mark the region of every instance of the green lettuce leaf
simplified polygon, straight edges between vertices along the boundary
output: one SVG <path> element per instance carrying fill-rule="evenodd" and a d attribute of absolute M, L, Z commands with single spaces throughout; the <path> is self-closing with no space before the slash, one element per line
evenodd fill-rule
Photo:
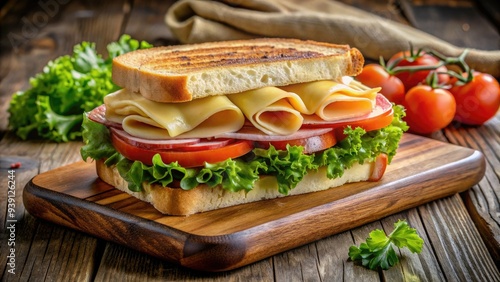
<path fill-rule="evenodd" d="M 113 58 L 126 53 L 139 49 L 146 49 L 154 46 L 145 41 L 139 41 L 134 39 L 129 35 L 125 34 L 120 37 L 118 41 L 108 44 L 107 49 L 109 56 L 108 62 L 110 62 Z"/>
<path fill-rule="evenodd" d="M 263 164 L 259 171 L 263 174 L 276 176 L 278 183 L 278 188 L 280 193 L 286 195 L 301 181 L 306 174 L 308 170 L 315 170 L 319 167 L 314 162 L 314 155 L 303 154 L 303 147 L 299 146 L 291 146 L 287 145 L 287 150 L 277 150 L 272 146 L 268 149 L 254 149 L 254 154 L 257 156 L 256 161 Z"/>
<path fill-rule="evenodd" d="M 30 80 L 30 88 L 24 91 L 15 92 L 9 104 L 9 128 L 15 132 L 22 140 L 39 137 L 57 142 L 64 142 L 81 139 L 82 114 L 102 104 L 104 96 L 119 89 L 111 80 L 111 61 L 114 56 L 138 49 L 152 47 L 147 43 L 131 39 L 129 35 L 123 35 L 118 41 L 108 45 L 108 59 L 104 59 L 96 50 L 94 43 L 84 42 L 74 46 L 72 54 L 59 57 L 47 63 L 43 70 Z"/>
<path fill-rule="evenodd" d="M 111 143 L 110 138 L 110 133 L 107 127 L 99 123 L 94 122 L 89 119 L 86 114 L 83 114 L 82 133 L 83 140 L 85 145 L 81 147 L 80 152 L 83 160 L 87 160 L 89 158 L 96 160 L 107 159 L 109 165 L 118 163 L 117 158 L 120 159 L 119 157 L 115 156 L 111 158 L 114 155 L 118 153 Z"/>
<path fill-rule="evenodd" d="M 38 96 L 37 101 L 37 108 L 38 110 L 35 117 L 38 121 L 36 125 L 38 133 L 41 137 L 59 142 L 66 142 L 82 135 L 79 131 L 71 131 L 76 126 L 80 126 L 82 119 L 81 114 L 71 115 L 60 115 L 53 111 L 50 102 L 50 97 L 46 96 Z"/>
<path fill-rule="evenodd" d="M 234 160 L 228 159 L 226 161 L 214 164 L 207 163 L 205 167 L 200 172 L 197 177 L 198 183 L 206 183 L 210 187 L 214 187 L 220 184 L 226 189 L 233 192 L 237 192 L 241 190 L 249 191 L 253 189 L 254 183 L 259 178 L 258 173 L 258 169 L 262 168 L 263 164 L 257 161 L 245 162 L 239 159 Z"/>

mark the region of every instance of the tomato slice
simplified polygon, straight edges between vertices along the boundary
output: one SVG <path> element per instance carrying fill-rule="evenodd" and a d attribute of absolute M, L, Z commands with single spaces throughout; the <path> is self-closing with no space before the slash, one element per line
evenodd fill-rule
<path fill-rule="evenodd" d="M 187 168 L 203 166 L 205 162 L 210 163 L 215 163 L 227 160 L 229 158 L 237 158 L 251 151 L 253 148 L 252 141 L 239 140 L 226 146 L 214 149 L 191 151 L 158 150 L 154 150 L 133 146 L 117 136 L 118 135 L 111 133 L 111 142 L 118 152 L 128 159 L 140 161 L 147 165 L 152 165 L 152 159 L 155 154 L 159 154 L 161 157 L 164 163 L 178 162 L 182 166 Z"/>
<path fill-rule="evenodd" d="M 352 128 L 359 127 L 363 128 L 366 132 L 370 131 L 380 129 L 387 126 L 391 124 L 393 119 L 393 112 L 392 108 L 389 112 L 385 113 L 382 115 L 369 119 L 344 124 L 339 128 L 344 128 L 348 126 L 351 126 Z"/>
<path fill-rule="evenodd" d="M 296 139 L 292 140 L 278 141 L 260 141 L 256 142 L 256 146 L 262 148 L 268 149 L 270 145 L 274 146 L 277 150 L 286 150 L 286 145 L 297 146 L 304 146 L 304 153 L 309 154 L 327 149 L 335 145 L 336 144 L 335 131 L 330 131 L 323 134 L 306 138 Z"/>

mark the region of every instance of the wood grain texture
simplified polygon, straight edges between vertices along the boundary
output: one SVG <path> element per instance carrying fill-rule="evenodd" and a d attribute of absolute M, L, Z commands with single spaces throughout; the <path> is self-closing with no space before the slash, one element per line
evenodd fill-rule
<path fill-rule="evenodd" d="M 403 12 L 408 19 L 411 25 L 419 29 L 424 30 L 433 35 L 440 37 L 444 34 L 448 37 L 454 39 L 450 42 L 457 46 L 482 49 L 496 50 L 500 47 L 498 39 L 498 30 L 487 18 L 474 1 L 420 1 L 400 0 L 401 5 Z"/>
<path fill-rule="evenodd" d="M 34 218 L 24 210 L 22 203 L 16 208 L 16 215 L 20 220 L 17 231 L 18 246 L 16 275 L 5 274 L 7 250 L 4 246 L 7 234 L 5 229 L 7 182 L 0 182 L 0 265 L 2 281 L 155 281 L 288 281 L 292 278 L 301 281 L 400 281 L 402 276 L 406 281 L 451 281 L 453 277 L 469 277 L 471 281 L 483 281 L 497 277 L 491 271 L 491 259 L 485 257 L 499 250 L 500 234 L 499 212 L 500 147 L 500 114 L 494 119 L 479 128 L 454 125 L 434 134 L 431 138 L 483 151 L 487 160 L 485 178 L 466 192 L 429 203 L 447 209 L 445 214 L 436 209 L 417 207 L 274 256 L 235 270 L 219 273 L 197 272 L 141 253 L 128 248 Z M 34 140 L 24 141 L 17 139 L 7 128 L 8 116 L 7 109 L 10 98 L 15 91 L 28 89 L 29 78 L 41 70 L 48 61 L 58 56 L 71 53 L 72 46 L 82 39 L 98 42 L 98 49 L 103 51 L 104 45 L 116 39 L 115 34 L 128 31 L 133 37 L 164 45 L 177 42 L 164 27 L 164 12 L 174 1 L 166 0 L 144 1 L 56 1 L 63 3 L 58 13 L 47 24 L 15 49 L 5 36 L 10 32 L 22 34 L 22 17 L 30 19 L 41 9 L 37 2 L 8 0 L 0 12 L 2 31 L 0 35 L 0 158 L 1 168 L 0 175 L 3 180 L 11 161 L 21 161 L 22 167 L 16 170 L 17 194 L 21 196 L 25 183 L 38 174 L 79 160 L 79 142 L 56 145 Z M 364 239 L 372 228 L 384 228 L 388 233 L 396 219 L 407 219 L 425 240 L 424 251 L 419 256 L 402 251 L 401 263 L 388 271 L 370 271 L 355 265 L 347 259 L 347 251 L 354 238 Z M 403 23 L 409 23 L 399 5 L 401 0 L 391 1 L 341 0 L 346 3 Z M 473 41 L 468 36 L 488 37 L 486 30 L 480 29 L 475 32 L 450 33 L 447 29 L 427 25 L 423 27 L 452 43 Z M 475 258 L 485 262 L 473 270 L 456 261 L 465 258 Z M 477 2 L 470 0 L 449 1 L 445 0 L 427 0 L 426 4 L 451 6 L 458 2 Z M 449 253 L 445 246 L 453 246 L 454 256 L 436 255 L 437 251 Z M 446 13 L 441 20 L 453 22 L 458 26 L 462 24 Z M 489 18 L 476 12 L 469 15 L 471 21 L 480 22 L 472 17 Z M 427 14 L 419 13 L 415 19 L 428 22 Z M 475 223 L 463 230 L 462 220 Z M 491 6 L 498 1 L 479 0 Z M 457 274 L 445 277 L 443 269 Z M 115 7 L 122 3 L 121 15 Z M 488 13 L 499 13 L 489 8 Z M 484 44 L 481 48 L 493 48 Z M 78 250 L 85 253 L 78 256 Z"/>
<path fill-rule="evenodd" d="M 478 184 L 473 186 L 471 190 L 461 194 L 464 202 L 464 203 L 488 248 L 495 261 L 496 265 L 500 266 L 500 217 L 498 212 L 500 209 L 500 203 L 498 200 L 500 197 L 500 115 L 497 114 L 494 118 L 480 127 L 470 127 L 453 125 L 448 127 L 443 131 L 447 139 L 451 143 L 481 151 L 486 157 L 486 164 L 485 175 Z"/>
<path fill-rule="evenodd" d="M 480 152 L 409 134 L 405 134 L 397 154 L 381 182 L 367 182 L 353 183 L 325 191 L 241 205 L 184 217 L 162 215 L 147 204 L 114 189 L 97 178 L 92 163 L 79 162 L 38 175 L 25 187 L 24 198 L 26 208 L 31 214 L 46 220 L 88 233 L 191 268 L 207 271 L 220 271 L 233 269 L 346 230 L 377 220 L 394 213 L 467 190 L 481 179 L 484 173 L 484 158 Z"/>
<path fill-rule="evenodd" d="M 476 239 L 480 237 L 469 236 L 477 231 L 474 225 L 468 214 L 463 212 L 461 201 L 453 201 L 453 197 L 441 200 L 438 202 L 433 202 L 419 208 L 421 215 L 429 236 L 432 240 L 432 246 L 435 250 L 447 281 L 500 281 L 500 276 L 498 269 L 493 260 L 489 260 L 483 261 L 483 258 L 489 256 L 488 251 L 481 240 Z M 479 255 L 474 257 L 460 255 L 464 247 L 467 252 L 480 250 Z M 440 238 L 447 238 L 451 239 L 453 235 L 453 241 L 437 239 Z M 455 214 L 455 217 L 448 217 L 447 214 Z M 452 230 L 464 230 L 461 232 L 452 232 Z M 463 269 L 459 272 L 453 270 L 457 268 Z M 466 246 L 459 242 L 467 242 Z M 455 195 L 454 197 L 459 197 L 459 195 Z M 440 203 L 446 203 L 444 206 Z M 479 266 L 482 270 L 478 270 Z"/>

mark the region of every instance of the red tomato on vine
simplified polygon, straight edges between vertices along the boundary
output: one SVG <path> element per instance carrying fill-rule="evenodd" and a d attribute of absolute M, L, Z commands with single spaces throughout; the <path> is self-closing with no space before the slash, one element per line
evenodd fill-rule
<path fill-rule="evenodd" d="M 453 95 L 447 90 L 440 88 L 434 88 L 428 85 L 417 85 L 409 90 L 406 95 L 404 105 L 406 109 L 406 114 L 405 121 L 407 122 L 410 131 L 419 134 L 429 134 L 444 128 L 452 121 L 456 110 L 456 104 Z"/>
<path fill-rule="evenodd" d="M 391 102 L 398 104 L 402 104 L 404 100 L 405 90 L 404 86 L 400 79 L 393 75 L 389 74 L 387 70 L 382 66 L 378 64 L 366 64 L 361 73 L 355 78 L 365 85 L 372 88 L 378 87 L 382 88 L 380 92 L 382 94 Z"/>
<path fill-rule="evenodd" d="M 500 91 L 498 81 L 492 76 L 485 73 L 473 72 L 473 78 L 468 82 L 462 85 L 456 83 L 449 91 L 454 95 L 456 102 L 456 113 L 454 119 L 459 122 L 470 125 L 480 125 L 482 124 L 494 116 L 500 108 Z"/>
<path fill-rule="evenodd" d="M 438 78 L 439 84 L 446 84 L 449 80 L 449 76 L 447 73 L 447 69 L 438 58 L 424 52 L 413 53 L 413 50 L 403 51 L 394 54 L 387 63 L 387 65 L 403 83 L 407 91 L 418 84 L 424 84 L 427 78 L 432 71 L 438 72 Z M 417 67 L 422 70 L 403 71 L 398 73 L 398 68 L 409 68 Z"/>

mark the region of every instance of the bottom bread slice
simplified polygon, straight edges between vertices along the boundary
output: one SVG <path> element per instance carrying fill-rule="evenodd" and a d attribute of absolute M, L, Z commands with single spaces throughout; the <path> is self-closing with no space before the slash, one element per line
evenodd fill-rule
<path fill-rule="evenodd" d="M 218 186 L 211 188 L 206 185 L 202 185 L 190 190 L 184 190 L 180 188 L 163 187 L 158 184 L 143 184 L 143 191 L 139 192 L 133 192 L 128 189 L 128 184 L 119 174 L 118 170 L 113 166 L 107 167 L 103 161 L 96 161 L 96 168 L 98 176 L 106 183 L 135 197 L 151 204 L 162 213 L 172 215 L 186 215 L 218 209 L 231 206 L 263 200 L 276 198 L 286 196 L 278 192 L 278 184 L 275 176 L 263 176 L 256 181 L 254 189 L 248 192 L 243 191 L 235 192 L 228 191 Z M 331 179 L 327 178 L 326 173 L 326 168 L 323 167 L 316 171 L 312 171 L 305 175 L 302 181 L 298 183 L 296 187 L 292 189 L 288 195 L 295 195 L 320 191 L 350 183 L 370 180 L 374 172 L 376 162 L 369 162 L 371 163 L 356 164 L 345 171 L 342 177 Z"/>

